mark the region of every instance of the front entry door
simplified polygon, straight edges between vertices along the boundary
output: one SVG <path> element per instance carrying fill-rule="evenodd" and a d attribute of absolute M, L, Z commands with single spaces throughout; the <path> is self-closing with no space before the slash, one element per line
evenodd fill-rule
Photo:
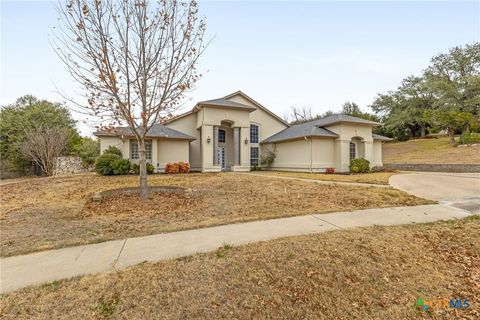
<path fill-rule="evenodd" d="M 217 164 L 221 166 L 221 170 L 224 171 L 225 169 L 225 147 L 218 147 L 217 152 Z"/>

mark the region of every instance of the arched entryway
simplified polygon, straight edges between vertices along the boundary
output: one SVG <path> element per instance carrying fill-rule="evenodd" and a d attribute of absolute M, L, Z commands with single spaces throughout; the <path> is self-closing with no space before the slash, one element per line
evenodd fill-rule
<path fill-rule="evenodd" d="M 365 146 L 364 139 L 360 137 L 353 137 L 350 142 L 350 150 L 349 148 L 350 154 L 350 160 L 358 158 L 365 158 Z"/>
<path fill-rule="evenodd" d="M 220 122 L 220 126 L 214 126 L 214 138 L 213 159 L 214 164 L 220 167 L 222 171 L 230 171 L 239 161 L 239 149 L 240 145 L 239 140 L 240 137 L 239 132 L 239 128 L 234 127 L 234 122 L 230 120 L 224 120 Z"/>

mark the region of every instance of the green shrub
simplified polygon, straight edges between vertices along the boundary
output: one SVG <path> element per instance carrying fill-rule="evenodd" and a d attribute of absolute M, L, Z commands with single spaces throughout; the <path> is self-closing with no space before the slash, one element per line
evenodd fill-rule
<path fill-rule="evenodd" d="M 135 163 L 136 164 L 132 164 L 131 169 L 135 175 L 140 173 L 140 169 L 139 165 Z M 155 167 L 149 163 L 147 163 L 146 166 L 147 174 L 152 174 L 154 171 Z"/>
<path fill-rule="evenodd" d="M 131 169 L 134 174 L 139 174 L 140 169 L 138 164 L 135 163 L 131 165 Z"/>
<path fill-rule="evenodd" d="M 96 157 L 98 157 L 100 153 L 100 146 L 99 142 L 90 138 L 82 138 L 79 142 L 73 146 L 72 150 L 72 154 L 78 156 L 82 159 L 82 167 L 87 168 L 95 163 Z"/>
<path fill-rule="evenodd" d="M 350 161 L 350 165 L 349 168 L 351 173 L 365 173 L 369 172 L 370 168 L 369 167 L 370 163 L 368 160 L 361 158 L 357 158 L 359 159 L 353 159 Z"/>
<path fill-rule="evenodd" d="M 113 167 L 113 162 L 121 159 L 119 155 L 113 154 L 107 154 L 109 153 L 101 155 L 96 159 L 95 164 L 95 171 L 100 174 L 103 175 L 112 175 L 114 174 Z"/>
<path fill-rule="evenodd" d="M 148 163 L 146 165 L 147 174 L 153 174 L 155 169 L 155 168 L 152 164 Z"/>
<path fill-rule="evenodd" d="M 118 159 L 114 161 L 113 162 L 112 164 L 113 174 L 118 175 L 124 175 L 129 174 L 131 168 L 131 164 L 129 160 L 127 159 Z"/>
<path fill-rule="evenodd" d="M 112 146 L 110 146 L 102 152 L 104 153 L 102 154 L 110 154 L 119 155 L 117 156 L 122 157 L 122 153 L 120 149 L 116 147 Z"/>
<path fill-rule="evenodd" d="M 471 132 L 473 133 L 463 133 L 460 137 L 459 142 L 460 140 L 460 144 L 472 144 L 480 142 L 480 135 L 477 133 Z"/>

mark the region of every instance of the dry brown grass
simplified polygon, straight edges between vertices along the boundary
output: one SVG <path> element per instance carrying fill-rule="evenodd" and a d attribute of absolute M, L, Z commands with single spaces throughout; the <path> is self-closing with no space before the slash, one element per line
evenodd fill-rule
<path fill-rule="evenodd" d="M 261 319 L 268 318 L 301 319 L 431 319 L 417 313 L 413 305 L 420 296 L 426 299 L 451 298 L 469 299 L 471 307 L 454 313 L 433 313 L 432 319 L 451 319 L 455 316 L 464 319 L 478 319 L 480 315 L 480 240 L 478 232 L 480 217 L 448 222 L 392 227 L 376 227 L 328 232 L 323 234 L 287 238 L 232 248 L 222 248 L 216 253 L 204 254 L 152 264 L 144 264 L 121 271 L 58 282 L 40 287 L 28 288 L 0 297 L 3 319 L 97 319 L 103 317 L 117 319 Z"/>
<path fill-rule="evenodd" d="M 154 185 L 179 186 L 196 190 L 192 196 L 161 194 L 153 194 L 150 200 L 143 202 L 134 196 L 123 196 L 106 199 L 100 203 L 91 203 L 91 196 L 97 191 L 135 186 L 139 183 L 136 176 L 121 176 L 105 177 L 89 174 L 33 180 L 0 186 L 1 200 L 1 256 L 15 255 L 56 248 L 184 229 L 270 218 L 368 208 L 425 204 L 430 202 L 393 189 L 368 188 L 319 185 L 306 182 L 227 173 L 223 174 L 156 175 L 149 176 L 149 184 Z"/>
<path fill-rule="evenodd" d="M 383 163 L 419 163 L 442 164 L 480 164 L 480 148 L 476 147 L 456 147 L 448 143 L 448 138 L 444 137 L 436 139 L 426 139 L 412 140 L 405 142 L 396 142 L 383 144 Z"/>
<path fill-rule="evenodd" d="M 396 172 L 380 172 L 360 174 L 336 174 L 314 173 L 293 172 L 275 171 L 263 171 L 254 173 L 257 174 L 276 176 L 296 177 L 297 178 L 319 180 L 327 181 L 344 182 L 360 183 L 377 184 L 381 184 L 388 185 L 388 179 Z"/>

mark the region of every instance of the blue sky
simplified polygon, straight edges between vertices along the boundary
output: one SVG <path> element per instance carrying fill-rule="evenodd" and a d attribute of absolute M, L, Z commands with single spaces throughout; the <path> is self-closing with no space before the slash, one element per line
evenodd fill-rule
<path fill-rule="evenodd" d="M 433 2 L 379 2 L 335 2 L 313 1 L 308 2 L 200 1 L 201 12 L 207 19 L 208 34 L 215 37 L 202 59 L 200 68 L 205 76 L 197 83 L 197 89 L 189 94 L 184 108 L 191 108 L 196 101 L 217 98 L 238 90 L 243 91 L 279 115 L 286 114 L 291 106 L 310 106 L 315 113 L 339 109 L 344 101 L 355 101 L 365 110 L 377 93 L 396 88 L 402 79 L 413 74 L 419 74 L 428 64 L 431 57 L 452 47 L 480 40 L 480 2 Z M 71 94 L 79 87 L 70 79 L 47 40 L 57 18 L 53 3 L 46 1 L 1 1 L 1 82 L 0 105 L 11 103 L 18 97 L 27 93 L 55 101 L 63 101 L 54 87 Z M 91 130 L 87 125 L 81 125 L 82 132 L 86 134 Z"/>

